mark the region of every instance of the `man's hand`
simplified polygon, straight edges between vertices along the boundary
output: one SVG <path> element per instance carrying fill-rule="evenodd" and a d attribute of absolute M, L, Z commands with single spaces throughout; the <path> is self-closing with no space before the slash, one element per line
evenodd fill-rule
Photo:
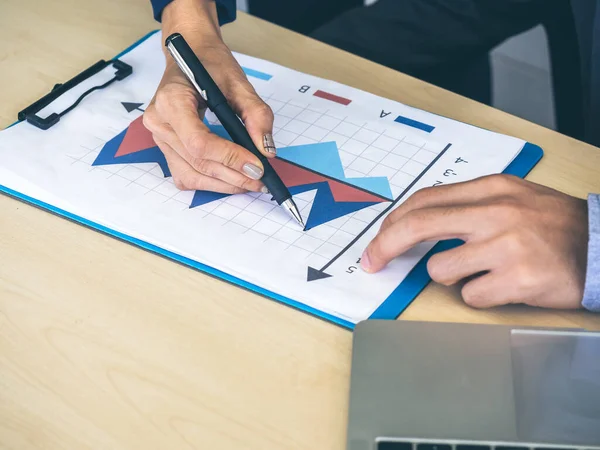
<path fill-rule="evenodd" d="M 265 191 L 264 185 L 259 181 L 263 174 L 262 164 L 251 152 L 227 140 L 210 133 L 208 128 L 202 121 L 206 105 L 168 54 L 165 73 L 154 97 L 144 114 L 144 125 L 152 132 L 154 140 L 164 154 L 177 188 L 191 190 L 207 190 L 228 193 L 239 193 L 247 191 Z M 276 156 L 272 136 L 273 114 L 270 108 L 260 99 L 231 53 L 221 39 L 214 2 L 206 0 L 175 0 L 163 10 L 163 38 L 174 32 L 180 32 L 198 56 L 245 125 L 256 146 L 268 157 Z"/>
<path fill-rule="evenodd" d="M 420 190 L 387 217 L 379 233 L 366 249 L 361 260 L 363 269 L 369 272 L 377 272 L 395 257 L 421 242 L 457 238 L 465 241 L 464 245 L 432 256 L 427 267 L 432 280 L 450 286 L 466 279 L 462 292 L 465 302 L 474 307 L 482 308 L 511 303 L 520 303 L 551 308 L 580 308 L 583 295 L 587 257 L 588 223 L 586 202 L 545 187 L 510 176 L 494 175 L 467 182 Z"/>

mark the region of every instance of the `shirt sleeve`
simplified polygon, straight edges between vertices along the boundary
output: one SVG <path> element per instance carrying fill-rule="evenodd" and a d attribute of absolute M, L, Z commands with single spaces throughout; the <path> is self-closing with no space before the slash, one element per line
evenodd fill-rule
<path fill-rule="evenodd" d="M 236 16 L 236 0 L 213 0 L 216 2 L 219 21 L 219 25 L 223 25 L 229 23 L 235 20 Z M 163 9 L 174 0 L 150 0 L 152 5 L 154 18 L 160 22 Z"/>
<path fill-rule="evenodd" d="M 584 295 L 582 304 L 586 309 L 596 312 L 600 312 L 600 195 L 590 194 L 588 198 L 589 232 L 588 257 Z"/>

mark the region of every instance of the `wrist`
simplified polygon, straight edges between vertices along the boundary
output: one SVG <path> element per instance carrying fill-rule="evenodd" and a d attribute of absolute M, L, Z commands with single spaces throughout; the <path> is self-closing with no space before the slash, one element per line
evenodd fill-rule
<path fill-rule="evenodd" d="M 185 38 L 191 48 L 195 50 L 203 46 L 212 47 L 216 45 L 222 44 L 222 39 L 218 19 L 216 5 L 214 0 L 174 0 L 165 7 L 162 13 L 162 30 L 164 38 L 175 32 L 181 33 Z"/>

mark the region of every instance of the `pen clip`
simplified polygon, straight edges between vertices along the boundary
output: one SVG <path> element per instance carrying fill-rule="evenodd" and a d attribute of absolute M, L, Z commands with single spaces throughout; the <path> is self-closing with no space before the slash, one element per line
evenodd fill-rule
<path fill-rule="evenodd" d="M 169 52 L 182 72 L 185 74 L 188 79 L 196 89 L 202 98 L 206 101 L 208 101 L 208 97 L 206 91 L 199 86 L 192 71 L 174 46 L 172 42 L 167 42 L 167 48 Z"/>

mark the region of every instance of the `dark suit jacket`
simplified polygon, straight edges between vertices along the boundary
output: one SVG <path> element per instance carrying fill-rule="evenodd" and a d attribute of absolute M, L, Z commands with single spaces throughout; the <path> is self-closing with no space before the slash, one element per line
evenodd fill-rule
<path fill-rule="evenodd" d="M 547 26 L 551 45 L 551 54 L 553 58 L 553 73 L 555 80 L 555 102 L 557 106 L 558 125 L 560 131 L 600 147 L 600 0 L 570 0 L 573 19 L 573 25 L 567 15 L 560 14 L 557 20 L 560 22 L 557 27 Z M 220 23 L 225 24 L 236 19 L 236 0 L 216 0 Z M 159 21 L 162 9 L 173 0 L 150 0 L 153 7 L 155 18 Z M 572 38 L 573 46 L 564 44 Z M 568 9 L 568 5 L 565 0 L 565 8 Z M 577 35 L 569 37 L 568 33 Z"/>

